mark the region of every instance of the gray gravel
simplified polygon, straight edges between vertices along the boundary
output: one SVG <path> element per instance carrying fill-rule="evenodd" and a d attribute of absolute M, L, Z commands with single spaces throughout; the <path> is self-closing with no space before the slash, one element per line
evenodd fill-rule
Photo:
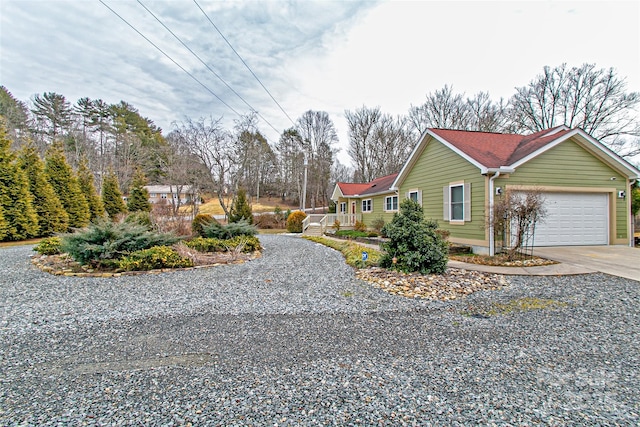
<path fill-rule="evenodd" d="M 640 424 L 639 331 L 640 283 L 601 274 L 559 277 L 510 277 L 511 286 L 499 291 L 480 292 L 455 302 L 428 302 L 391 296 L 358 280 L 337 252 L 295 237 L 260 235 L 264 248 L 263 258 L 243 264 L 147 276 L 111 278 L 64 278 L 43 273 L 29 264 L 30 246 L 0 249 L 0 425 L 583 425 L 636 425 Z M 552 299 L 567 307 L 473 317 L 495 303 L 524 297 Z"/>

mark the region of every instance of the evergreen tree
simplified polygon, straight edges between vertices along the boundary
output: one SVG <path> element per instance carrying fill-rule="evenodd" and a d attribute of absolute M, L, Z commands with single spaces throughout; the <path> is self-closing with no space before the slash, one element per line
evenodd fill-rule
<path fill-rule="evenodd" d="M 69 217 L 52 186 L 47 180 L 43 163 L 38 154 L 35 145 L 30 142 L 19 151 L 18 158 L 18 166 L 23 170 L 27 177 L 29 185 L 29 189 L 34 198 L 33 203 L 34 208 L 38 217 L 39 229 L 38 236 L 49 236 L 55 233 L 67 231 L 68 225 Z"/>
<path fill-rule="evenodd" d="M 252 210 L 246 196 L 246 191 L 243 189 L 239 189 L 231 207 L 229 215 L 229 223 L 238 222 L 244 219 L 250 224 L 254 223 L 253 222 Z"/>
<path fill-rule="evenodd" d="M 38 232 L 38 219 L 32 204 L 33 197 L 29 191 L 28 181 L 23 170 L 18 167 L 15 161 L 15 154 L 10 150 L 11 142 L 6 132 L 4 124 L 0 122 L 0 208 L 2 212 L 2 221 L 5 225 L 0 224 L 0 234 L 4 233 L 4 239 L 11 240 L 21 240 L 36 236 Z"/>
<path fill-rule="evenodd" d="M 110 218 L 114 219 L 118 214 L 125 213 L 127 209 L 123 200 L 121 191 L 120 191 L 117 177 L 114 171 L 110 170 L 104 178 L 102 190 L 102 199 L 104 207 Z"/>
<path fill-rule="evenodd" d="M 89 223 L 91 214 L 89 209 L 89 205 L 80 188 L 77 176 L 66 160 L 61 142 L 55 141 L 47 152 L 45 159 L 45 172 L 48 180 L 56 193 L 69 217 L 69 226 L 77 228 L 85 227 Z"/>
<path fill-rule="evenodd" d="M 129 192 L 127 203 L 127 207 L 130 212 L 142 211 L 146 212 L 150 212 L 152 207 L 149 201 L 149 193 L 145 187 L 147 181 L 145 175 L 141 170 L 137 170 L 134 176 Z"/>
<path fill-rule="evenodd" d="M 7 221 L 5 220 L 2 207 L 0 205 L 0 241 L 3 241 L 6 236 L 8 233 L 8 229 L 9 229 Z"/>
<path fill-rule="evenodd" d="M 82 157 L 78 166 L 78 180 L 80 188 L 89 206 L 90 216 L 90 220 L 92 221 L 103 216 L 105 212 L 104 206 L 102 200 L 98 194 L 94 184 L 94 177 L 93 172 L 89 169 L 86 157 Z"/>

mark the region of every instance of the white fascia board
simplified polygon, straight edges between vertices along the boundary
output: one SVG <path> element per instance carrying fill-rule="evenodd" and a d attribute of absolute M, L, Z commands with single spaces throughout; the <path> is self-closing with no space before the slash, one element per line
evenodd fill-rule
<path fill-rule="evenodd" d="M 338 184 L 337 183 L 332 194 L 331 199 L 332 200 L 335 202 L 337 202 L 340 197 L 344 197 L 344 195 L 341 190 Z"/>
<path fill-rule="evenodd" d="M 602 143 L 591 136 L 581 129 L 577 128 L 564 135 L 509 166 L 514 169 L 554 147 L 563 142 L 575 136 L 579 136 L 593 148 L 599 153 L 601 158 L 609 161 L 608 163 L 629 178 L 640 178 L 640 171 L 628 162 L 616 154 Z"/>
<path fill-rule="evenodd" d="M 392 190 L 399 191 L 399 186 L 404 178 L 404 175 L 409 172 L 410 167 L 418 159 L 414 158 L 419 155 L 426 142 L 426 137 L 430 136 L 437 140 L 454 152 L 459 155 L 472 164 L 480 169 L 481 174 L 486 174 L 488 169 L 488 168 L 456 147 L 438 135 L 430 129 L 427 129 L 422 135 L 419 141 L 420 141 L 415 147 L 408 159 L 403 166 L 400 172 L 390 188 Z"/>

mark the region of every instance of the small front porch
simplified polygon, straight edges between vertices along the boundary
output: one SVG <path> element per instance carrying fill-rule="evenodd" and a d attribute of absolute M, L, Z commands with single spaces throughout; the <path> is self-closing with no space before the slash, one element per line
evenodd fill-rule
<path fill-rule="evenodd" d="M 329 228 L 333 227 L 337 220 L 341 229 L 350 229 L 354 227 L 357 221 L 362 221 L 362 214 L 309 214 L 303 221 L 303 235 L 322 236 Z"/>

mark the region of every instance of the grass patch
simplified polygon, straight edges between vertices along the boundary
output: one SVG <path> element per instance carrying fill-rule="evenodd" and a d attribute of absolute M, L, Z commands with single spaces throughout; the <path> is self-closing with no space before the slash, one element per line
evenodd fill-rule
<path fill-rule="evenodd" d="M 0 242 L 0 248 L 7 247 L 11 247 L 27 245 L 31 245 L 39 243 L 42 239 L 43 238 L 34 238 L 36 239 L 31 239 L 16 241 L 12 241 Z"/>
<path fill-rule="evenodd" d="M 349 241 L 338 241 L 322 237 L 308 236 L 303 236 L 303 238 L 332 248 L 341 252 L 344 256 L 347 264 L 356 268 L 363 268 L 377 266 L 381 256 L 381 252 L 377 250 L 365 247 Z M 367 261 L 362 261 L 362 252 L 368 252 L 368 257 Z"/>
<path fill-rule="evenodd" d="M 259 229 L 258 232 L 258 234 L 266 234 L 270 235 L 275 234 L 281 234 L 289 232 L 285 229 Z"/>
<path fill-rule="evenodd" d="M 551 299 L 546 299 L 531 297 L 522 297 L 524 298 L 515 299 L 505 303 L 492 303 L 488 308 L 470 308 L 461 314 L 472 317 L 489 317 L 537 310 L 554 309 L 558 309 L 568 307 L 568 303 Z"/>

